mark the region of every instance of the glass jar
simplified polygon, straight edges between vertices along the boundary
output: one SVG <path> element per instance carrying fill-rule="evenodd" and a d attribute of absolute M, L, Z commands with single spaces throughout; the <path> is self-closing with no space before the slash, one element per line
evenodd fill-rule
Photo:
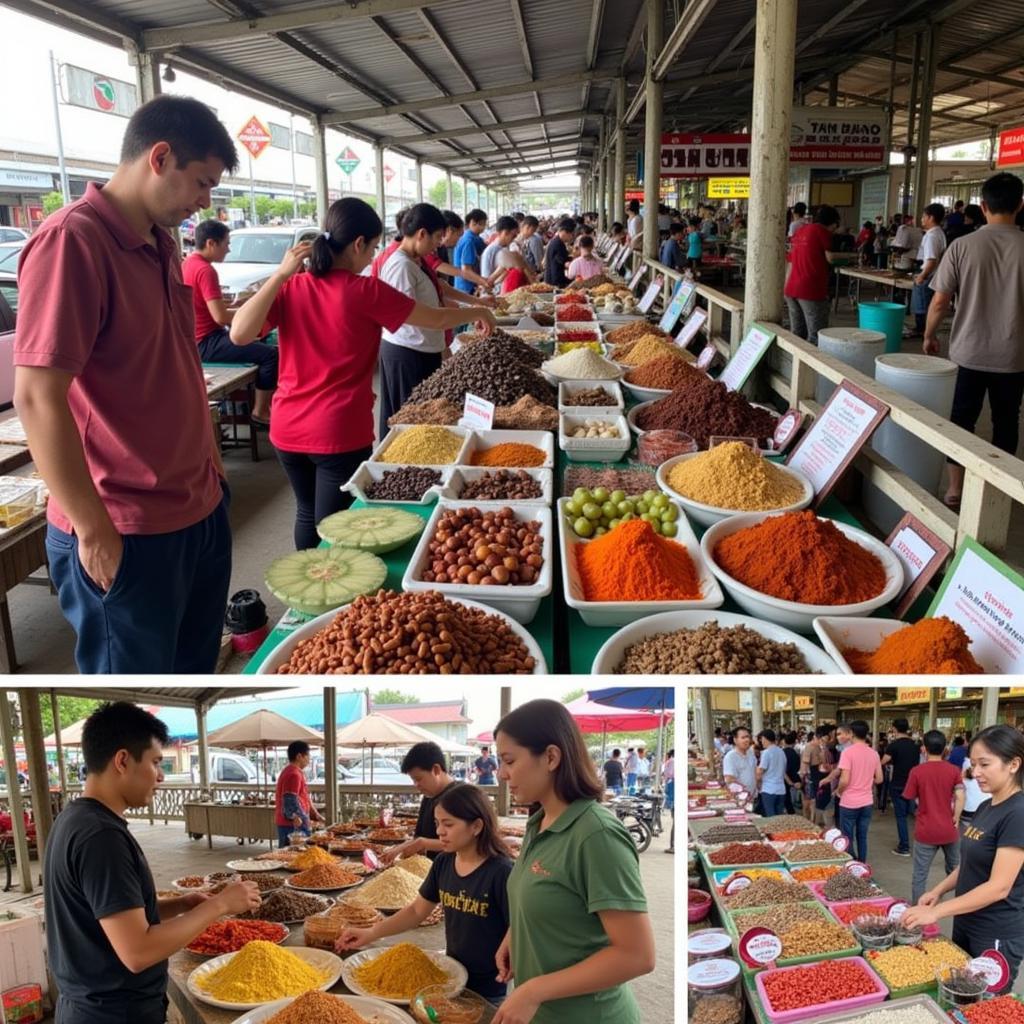
<path fill-rule="evenodd" d="M 305 918 L 303 929 L 303 941 L 305 946 L 318 949 L 334 952 L 334 943 L 340 936 L 347 926 L 344 919 L 325 914 L 312 916 Z"/>
<path fill-rule="evenodd" d="M 684 432 L 672 430 L 655 430 L 647 432 L 640 437 L 638 444 L 638 458 L 640 463 L 652 466 L 659 466 L 670 458 L 699 451 L 694 439 Z"/>
<path fill-rule="evenodd" d="M 690 936 L 687 943 L 688 961 L 689 965 L 703 961 L 728 957 L 731 944 L 731 936 L 723 929 L 708 929 Z"/>
<path fill-rule="evenodd" d="M 687 972 L 688 994 L 688 1021 L 692 1024 L 742 1024 L 745 1012 L 742 991 L 740 965 L 733 959 L 717 958 L 702 961 L 690 966 Z"/>

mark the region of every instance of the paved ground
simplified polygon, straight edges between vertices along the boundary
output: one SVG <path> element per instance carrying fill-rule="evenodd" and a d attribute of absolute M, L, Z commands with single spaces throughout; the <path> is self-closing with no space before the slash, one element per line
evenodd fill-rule
<path fill-rule="evenodd" d="M 674 1019 L 674 891 L 674 868 L 677 858 L 663 853 L 668 846 L 668 833 L 654 839 L 650 848 L 641 857 L 641 868 L 654 931 L 658 961 L 655 971 L 633 983 L 636 996 L 642 1008 L 644 1021 L 653 1024 L 670 1024 Z M 183 822 L 173 822 L 167 825 L 132 822 L 131 828 L 145 851 L 158 888 L 169 888 L 173 879 L 189 874 L 204 874 L 223 869 L 226 861 L 240 856 L 252 856 L 269 848 L 269 844 L 240 846 L 230 839 L 214 839 L 212 851 L 207 849 L 206 840 L 192 841 L 185 835 Z M 40 890 L 28 897 L 17 891 L 0 895 L 0 909 L 7 904 L 26 904 L 42 907 Z M 439 943 L 443 943 L 443 928 L 435 925 Z M 168 1024 L 176 1024 L 176 1013 L 173 1009 Z M 33 861 L 34 874 L 38 877 L 37 863 Z"/>

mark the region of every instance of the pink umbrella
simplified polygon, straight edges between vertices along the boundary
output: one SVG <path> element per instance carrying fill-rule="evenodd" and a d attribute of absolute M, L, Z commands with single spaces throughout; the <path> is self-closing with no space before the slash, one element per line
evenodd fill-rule
<path fill-rule="evenodd" d="M 583 733 L 626 732 L 658 729 L 661 716 L 652 713 L 612 707 L 589 701 L 584 695 L 565 705 Z"/>

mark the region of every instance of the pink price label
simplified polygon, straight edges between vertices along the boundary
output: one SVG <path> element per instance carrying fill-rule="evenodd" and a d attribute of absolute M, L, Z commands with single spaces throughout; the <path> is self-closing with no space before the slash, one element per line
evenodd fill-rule
<path fill-rule="evenodd" d="M 746 931 L 739 941 L 739 952 L 741 957 L 748 965 L 753 967 L 771 965 L 782 955 L 782 941 L 772 930 L 765 928 L 753 928 Z"/>
<path fill-rule="evenodd" d="M 713 363 L 717 355 L 717 351 L 712 343 L 708 343 L 699 355 L 696 362 L 696 366 L 703 371 L 707 371 Z"/>
<path fill-rule="evenodd" d="M 725 895 L 733 895 L 752 884 L 752 879 L 748 876 L 744 874 L 737 874 L 729 880 L 723 890 Z"/>
<path fill-rule="evenodd" d="M 826 831 L 823 836 L 825 842 L 831 843 L 836 839 L 842 836 L 841 830 L 837 828 L 833 828 Z"/>
<path fill-rule="evenodd" d="M 845 870 L 856 877 L 863 878 L 871 878 L 874 872 L 869 865 L 859 861 L 852 861 L 845 865 Z"/>
<path fill-rule="evenodd" d="M 737 794 L 743 791 L 743 787 L 738 782 L 735 782 L 728 784 L 728 790 L 732 793 Z"/>
<path fill-rule="evenodd" d="M 775 448 L 781 451 L 786 448 L 787 444 L 794 438 L 803 420 L 803 413 L 790 409 L 778 422 L 773 437 Z"/>
<path fill-rule="evenodd" d="M 887 915 L 888 920 L 894 922 L 899 922 L 908 908 L 908 904 L 901 901 L 897 901 L 888 908 Z"/>
<path fill-rule="evenodd" d="M 994 993 L 999 991 L 1007 985 L 1010 975 L 1008 961 L 998 950 L 993 949 L 985 951 L 980 957 L 972 959 L 967 967 L 982 974 L 988 983 L 988 991 Z"/>
<path fill-rule="evenodd" d="M 832 847 L 838 852 L 846 852 L 849 847 L 849 839 L 845 836 L 841 835 L 831 841 Z"/>
<path fill-rule="evenodd" d="M 369 870 L 374 871 L 379 870 L 381 863 L 376 854 L 371 849 L 365 849 L 362 856 L 363 863 Z"/>

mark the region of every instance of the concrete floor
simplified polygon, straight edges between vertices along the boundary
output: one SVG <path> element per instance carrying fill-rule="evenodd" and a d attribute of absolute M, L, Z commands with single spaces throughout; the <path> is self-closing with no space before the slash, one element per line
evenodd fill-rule
<path fill-rule="evenodd" d="M 668 844 L 668 832 L 654 839 L 651 846 L 640 858 L 641 873 L 647 898 L 657 954 L 657 965 L 653 973 L 633 981 L 632 986 L 646 1021 L 670 1024 L 675 1018 L 675 972 L 674 871 L 676 858 L 665 854 Z M 267 844 L 238 846 L 229 838 L 214 838 L 212 850 L 208 850 L 206 840 L 192 841 L 185 835 L 183 822 L 151 825 L 147 822 L 132 821 L 130 827 L 145 852 L 158 888 L 169 888 L 172 880 L 188 874 L 204 874 L 223 869 L 226 861 L 236 857 L 251 856 L 270 848 Z M 41 892 L 28 896 L 16 891 L 0 893 L 0 908 L 10 904 L 22 904 L 42 908 Z M 437 935 L 438 949 L 443 945 L 443 928 L 434 925 Z M 172 1006 L 168 1024 L 174 1024 L 179 1019 Z M 671 822 L 666 815 L 666 828 Z"/>
<path fill-rule="evenodd" d="M 262 593 L 272 624 L 284 613 L 283 605 L 267 592 L 262 578 L 267 565 L 275 558 L 292 550 L 293 496 L 265 435 L 261 435 L 262 461 L 251 463 L 247 448 L 226 452 L 224 458 L 233 493 L 231 517 L 234 540 L 234 567 L 230 592 L 253 587 Z M 22 672 L 38 674 L 64 674 L 76 672 L 73 657 L 74 635 L 62 616 L 55 597 L 46 588 L 22 585 L 10 592 L 9 600 L 17 654 Z M 1010 538 L 1005 560 L 1024 572 L 1024 506 L 1013 506 Z M 833 314 L 832 326 L 856 326 L 856 312 L 844 296 L 838 313 Z M 981 437 L 991 438 L 991 425 L 987 403 L 977 430 Z M 230 659 L 227 671 L 240 672 L 247 659 L 243 656 Z M 921 352 L 919 339 L 904 342 L 903 351 Z M 875 298 L 869 285 L 861 290 L 864 301 Z M 726 291 L 742 299 L 742 289 L 730 288 Z M 1024 458 L 1024 432 L 1018 456 Z"/>

